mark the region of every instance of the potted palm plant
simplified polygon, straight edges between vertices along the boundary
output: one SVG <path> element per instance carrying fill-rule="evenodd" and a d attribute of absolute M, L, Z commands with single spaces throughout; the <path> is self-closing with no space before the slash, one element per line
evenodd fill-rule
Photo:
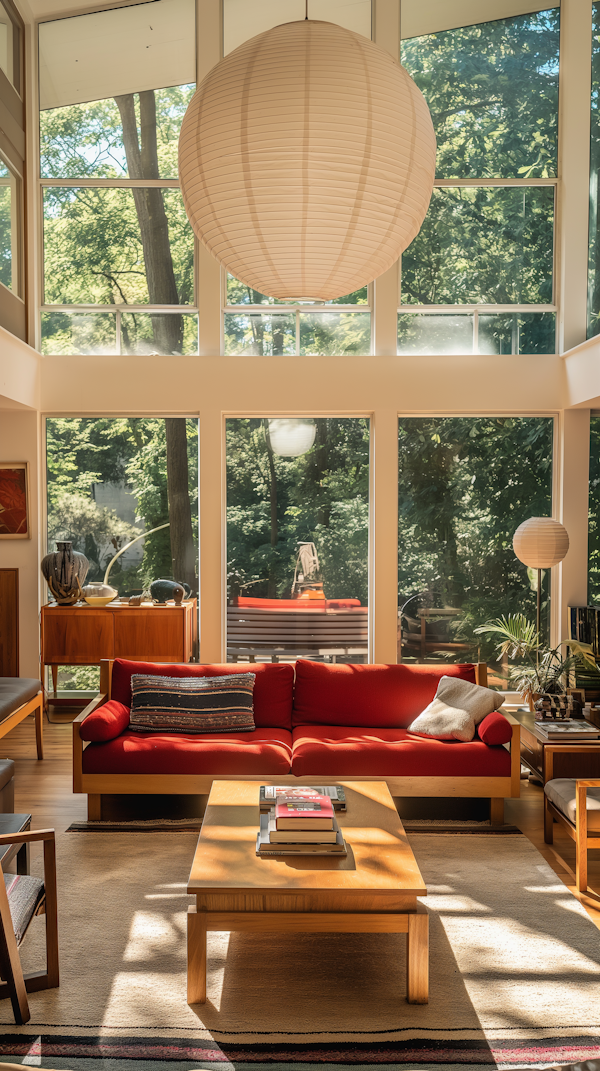
<path fill-rule="evenodd" d="M 565 706 L 564 700 L 560 704 L 560 697 L 565 697 L 570 677 L 577 667 L 584 667 L 600 677 L 593 649 L 590 645 L 574 640 L 562 640 L 556 647 L 552 648 L 544 644 L 533 623 L 526 618 L 522 613 L 506 615 L 475 628 L 475 633 L 499 637 L 496 646 L 497 655 L 517 664 L 509 665 L 508 679 L 533 711 L 535 703 L 539 703 L 540 708 L 549 707 L 551 711 L 558 706 Z"/>

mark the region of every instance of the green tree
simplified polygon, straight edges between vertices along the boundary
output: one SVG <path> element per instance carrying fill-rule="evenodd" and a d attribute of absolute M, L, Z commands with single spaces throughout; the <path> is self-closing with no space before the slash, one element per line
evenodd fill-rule
<path fill-rule="evenodd" d="M 318 418 L 315 444 L 307 453 L 296 458 L 278 457 L 269 448 L 264 421 L 255 419 L 233 419 L 227 421 L 227 536 L 230 594 L 241 592 L 259 597 L 289 598 L 299 541 L 315 541 L 320 560 L 325 591 L 327 598 L 355 597 L 366 605 L 368 596 L 368 504 L 369 430 L 368 421 L 356 418 Z"/>
<path fill-rule="evenodd" d="M 483 657 L 494 658 L 493 642 L 474 638 L 474 628 L 494 618 L 516 612 L 535 617 L 535 597 L 526 569 L 515 556 L 511 541 L 515 530 L 527 517 L 551 514 L 552 456 L 552 422 L 550 418 L 401 418 L 399 428 L 399 601 L 401 606 L 414 595 L 413 611 L 420 606 L 454 607 L 462 611 L 454 622 L 454 638 L 481 647 Z M 547 630 L 547 597 L 544 606 L 544 622 Z"/>
<path fill-rule="evenodd" d="M 170 521 L 175 530 L 172 538 L 170 528 L 156 533 L 144 541 L 143 556 L 139 567 L 123 570 L 122 558 L 115 564 L 111 576 L 122 594 L 142 589 L 161 576 L 187 580 L 193 591 L 197 590 L 195 563 L 197 559 L 197 420 L 176 419 L 172 435 L 181 437 L 186 453 L 187 505 L 181 505 L 180 473 L 173 489 L 169 487 L 166 420 L 154 418 L 59 418 L 47 420 L 48 512 L 49 537 L 60 534 L 73 539 L 76 548 L 86 553 L 91 563 L 90 580 L 102 579 L 108 561 L 118 549 L 137 534 Z M 136 499 L 138 515 L 136 526 L 126 525 L 114 512 L 99 508 L 93 497 L 96 484 L 126 484 Z M 187 524 L 192 528 L 193 556 L 190 562 Z M 171 501 L 178 496 L 180 501 L 170 510 Z"/>
<path fill-rule="evenodd" d="M 438 145 L 436 171 L 438 179 L 547 178 L 557 174 L 558 80 L 560 18 L 558 6 L 544 11 L 440 32 L 402 42 L 402 61 L 423 93 L 430 109 Z M 552 187 L 507 188 L 447 187 L 434 190 L 429 212 L 418 235 L 402 256 L 402 304 L 552 303 L 554 192 Z M 555 351 L 553 314 L 537 315 L 507 328 L 506 317 L 487 327 L 488 340 L 498 352 L 512 352 L 515 326 L 522 332 L 516 352 L 543 353 Z M 400 322 L 402 350 L 419 348 L 419 323 Z M 440 340 L 442 351 L 454 348 L 446 333 Z"/>

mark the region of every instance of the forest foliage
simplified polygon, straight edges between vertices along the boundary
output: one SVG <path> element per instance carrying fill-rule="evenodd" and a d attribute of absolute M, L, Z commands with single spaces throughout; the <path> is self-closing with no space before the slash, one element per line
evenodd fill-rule
<path fill-rule="evenodd" d="M 165 419 L 155 418 L 47 418 L 46 425 L 48 537 L 48 547 L 53 550 L 56 539 L 71 539 L 75 549 L 84 553 L 90 561 L 89 581 L 102 580 L 108 562 L 121 547 L 141 533 L 169 521 Z M 138 566 L 124 567 L 122 557 L 115 563 L 110 578 L 122 595 L 135 594 L 147 588 L 154 579 L 173 576 L 171 541 L 169 528 L 154 534 L 143 542 L 143 556 Z M 188 417 L 186 424 L 190 500 L 197 559 L 198 517 L 198 420 Z M 135 524 L 128 523 L 113 510 L 98 505 L 94 496 L 98 484 L 125 486 L 134 498 L 136 513 Z"/>

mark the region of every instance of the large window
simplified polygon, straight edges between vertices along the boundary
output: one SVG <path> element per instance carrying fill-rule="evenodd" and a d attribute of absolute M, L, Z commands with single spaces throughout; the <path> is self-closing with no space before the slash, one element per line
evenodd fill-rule
<path fill-rule="evenodd" d="M 227 660 L 290 661 L 300 656 L 326 661 L 367 662 L 369 471 L 369 420 L 359 418 L 243 419 L 227 420 L 227 567 L 228 573 Z"/>
<path fill-rule="evenodd" d="M 424 94 L 431 111 L 438 144 L 436 183 L 430 208 L 420 233 L 402 257 L 398 341 L 399 353 L 555 353 L 554 258 L 554 223 L 557 156 L 559 8 L 546 11 L 429 34 L 402 41 L 402 62 Z"/>
<path fill-rule="evenodd" d="M 180 124 L 194 89 L 194 0 L 156 0 L 146 4 L 46 23 L 40 26 L 40 130 L 44 233 L 44 294 L 42 314 L 42 351 L 48 353 L 194 354 L 199 350 L 194 280 L 194 240 L 178 187 L 177 153 Z M 106 41 L 111 38 L 111 53 L 107 62 Z"/>
<path fill-rule="evenodd" d="M 85 554 L 91 564 L 86 581 L 102 581 L 107 567 L 116 552 L 145 532 L 163 525 L 170 525 L 136 542 L 116 560 L 108 579 L 121 596 L 128 597 L 145 593 L 154 579 L 171 578 L 187 582 L 194 596 L 198 590 L 198 419 L 187 418 L 50 418 L 46 421 L 48 549 L 53 552 L 57 540 L 71 540 L 75 549 Z M 96 667 L 69 667 L 59 672 L 59 688 L 91 688 L 97 680 Z"/>
<path fill-rule="evenodd" d="M 552 419 L 543 417 L 401 418 L 399 429 L 399 656 L 404 661 L 465 662 L 479 659 L 493 663 L 494 643 L 487 637 L 474 634 L 474 628 L 503 614 L 522 612 L 535 621 L 537 572 L 528 570 L 515 556 L 511 540 L 518 525 L 531 516 L 547 516 L 552 514 Z M 543 574 L 543 631 L 549 635 L 549 573 Z"/>

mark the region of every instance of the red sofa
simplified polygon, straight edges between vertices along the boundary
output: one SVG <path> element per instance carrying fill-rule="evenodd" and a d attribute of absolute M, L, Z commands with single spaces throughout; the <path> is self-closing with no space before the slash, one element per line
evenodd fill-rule
<path fill-rule="evenodd" d="M 505 796 L 519 796 L 520 781 L 519 726 L 508 714 L 506 724 L 494 714 L 496 731 L 505 740 L 512 734 L 509 751 L 499 743 L 486 743 L 479 736 L 469 743 L 428 739 L 409 734 L 407 727 L 433 698 L 442 674 L 486 684 L 486 665 L 365 665 L 329 664 L 300 660 L 293 664 L 162 665 L 116 659 L 101 666 L 101 693 L 74 722 L 74 791 L 88 794 L 89 818 L 100 818 L 102 794 L 207 793 L 214 778 L 256 780 L 262 782 L 309 783 L 316 780 L 382 779 L 396 796 L 490 797 L 494 817 L 499 820 Z M 255 673 L 254 703 L 255 731 L 249 733 L 193 735 L 130 732 L 131 674 L 140 672 L 174 676 L 212 676 L 246 671 Z"/>

